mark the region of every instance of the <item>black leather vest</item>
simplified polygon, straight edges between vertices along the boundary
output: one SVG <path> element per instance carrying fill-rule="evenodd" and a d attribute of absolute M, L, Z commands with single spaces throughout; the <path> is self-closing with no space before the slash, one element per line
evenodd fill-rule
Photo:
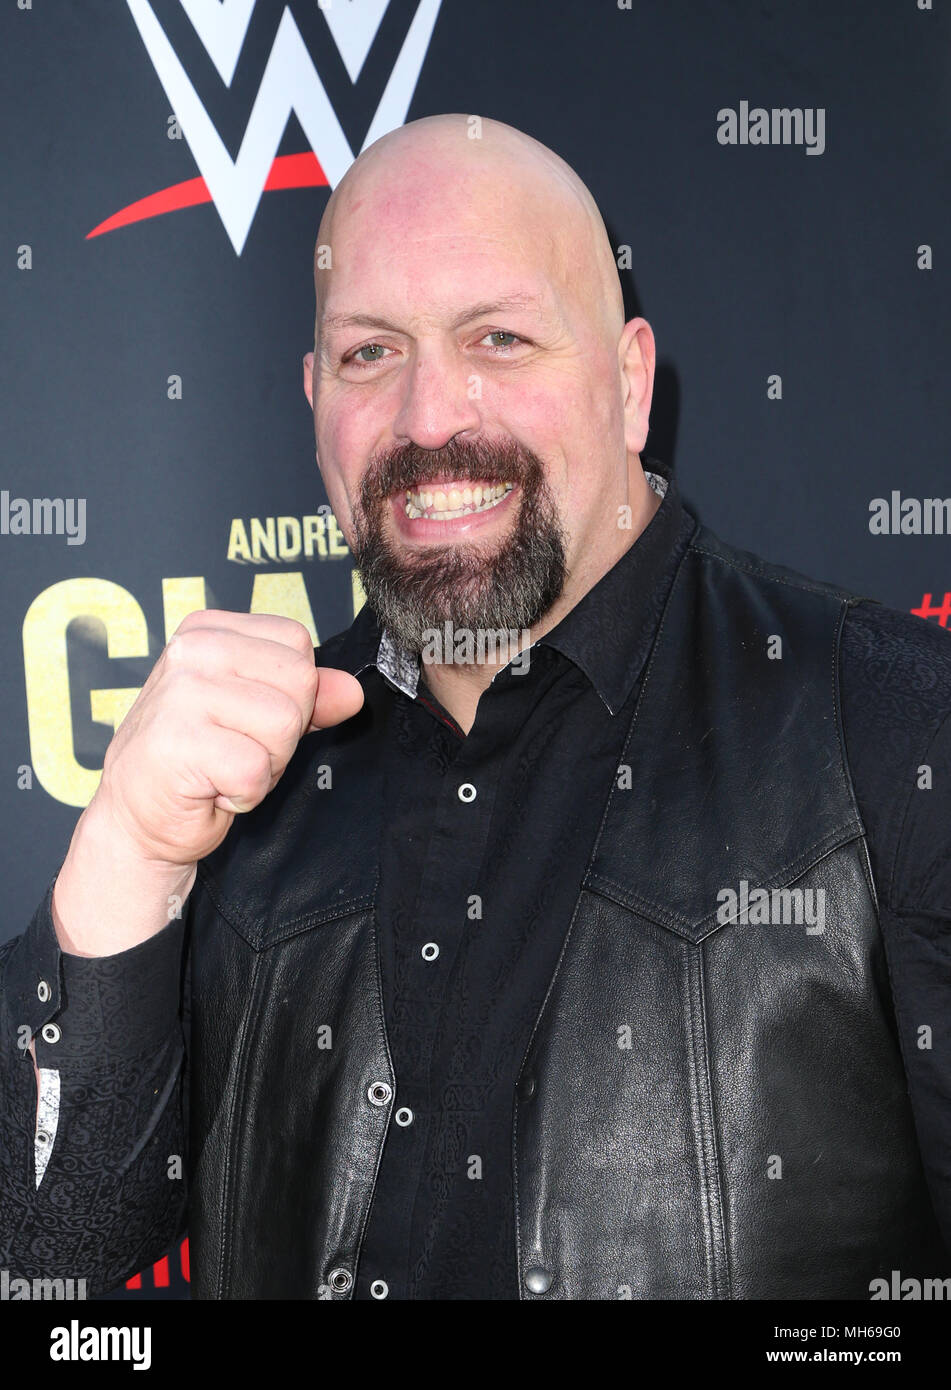
<path fill-rule="evenodd" d="M 943 1251 L 923 1179 L 897 1039 L 868 854 L 845 759 L 837 693 L 839 635 L 851 596 L 730 547 L 700 525 L 683 558 L 670 594 L 564 947 L 523 1063 L 514 1106 L 513 1153 L 520 1288 L 525 1299 L 869 1298 L 869 1282 L 892 1271 L 929 1277 L 942 1269 Z M 192 1291 L 197 1298 L 350 1298 L 387 1126 L 400 1098 L 386 1043 L 375 930 L 385 698 L 377 693 L 353 721 L 304 739 L 276 791 L 201 866 L 190 904 L 190 1152 Z M 330 769 L 330 786 L 318 791 L 319 768 Z M 333 665 L 333 641 L 318 658 Z"/>

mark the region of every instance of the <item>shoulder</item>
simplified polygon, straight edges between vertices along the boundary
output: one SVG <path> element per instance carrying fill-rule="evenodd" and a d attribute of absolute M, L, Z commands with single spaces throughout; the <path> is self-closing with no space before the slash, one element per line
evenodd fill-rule
<path fill-rule="evenodd" d="M 820 650 L 832 632 L 840 632 L 836 680 L 844 755 L 855 799 L 865 832 L 873 874 L 880 899 L 896 905 L 916 904 L 941 913 L 951 908 L 951 857 L 947 827 L 951 825 L 951 633 L 934 623 L 732 546 L 701 525 L 690 542 L 693 552 L 720 568 L 719 591 L 762 624 L 775 614 L 800 616 L 798 680 L 822 679 L 825 663 Z M 724 585 L 723 578 L 730 571 L 737 577 Z"/>
<path fill-rule="evenodd" d="M 933 872 L 937 858 L 948 859 L 946 826 L 951 825 L 951 634 L 937 624 L 885 605 L 863 600 L 849 607 L 842 631 L 840 685 L 843 727 L 851 775 L 881 895 L 894 905 L 926 902 L 938 881 Z"/>
<path fill-rule="evenodd" d="M 725 541 L 705 525 L 699 523 L 691 539 L 689 548 L 692 553 L 720 563 L 723 569 L 727 568 L 756 580 L 775 585 L 784 585 L 792 589 L 837 601 L 856 601 L 859 596 L 835 583 L 819 579 Z"/>
<path fill-rule="evenodd" d="M 874 740 L 886 756 L 911 755 L 926 748 L 951 711 L 951 633 L 932 622 L 871 601 L 860 601 L 849 607 L 843 627 L 840 657 L 843 716 L 847 732 L 853 739 Z"/>

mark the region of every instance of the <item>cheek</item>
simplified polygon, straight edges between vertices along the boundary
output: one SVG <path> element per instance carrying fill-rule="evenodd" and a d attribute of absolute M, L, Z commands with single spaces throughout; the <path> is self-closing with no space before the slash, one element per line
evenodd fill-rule
<path fill-rule="evenodd" d="M 593 398 L 589 390 L 573 388 L 544 401 L 542 409 L 521 420 L 522 438 L 545 462 L 548 484 L 559 511 L 570 527 L 603 508 L 606 495 L 612 492 L 616 467 L 611 460 L 624 458 L 623 415 L 619 405 L 603 391 L 600 400 Z"/>
<path fill-rule="evenodd" d="M 350 512 L 349 498 L 356 496 L 366 461 L 372 451 L 372 441 L 355 412 L 346 410 L 335 403 L 326 407 L 319 405 L 316 415 L 316 441 L 321 473 L 336 513 L 343 506 Z"/>
<path fill-rule="evenodd" d="M 503 428 L 525 444 L 544 461 L 549 485 L 556 498 L 574 499 L 597 487 L 596 466 L 582 471 L 568 465 L 568 460 L 590 458 L 594 461 L 604 453 L 606 440 L 605 423 L 602 413 L 593 409 L 590 395 L 576 382 L 564 381 L 565 390 L 527 391 L 520 393 L 517 401 L 509 401 L 501 422 Z"/>
<path fill-rule="evenodd" d="M 564 453 L 564 443 L 578 424 L 576 410 L 571 396 L 552 389 L 551 383 L 535 386 L 526 381 L 506 385 L 482 399 L 483 426 L 490 433 L 495 428 L 521 441 L 550 466 Z"/>

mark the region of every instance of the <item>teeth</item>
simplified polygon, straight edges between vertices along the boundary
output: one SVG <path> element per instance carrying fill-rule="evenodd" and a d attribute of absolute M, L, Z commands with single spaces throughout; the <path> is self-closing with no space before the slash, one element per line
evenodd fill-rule
<path fill-rule="evenodd" d="M 512 490 L 514 484 L 506 482 L 484 487 L 480 484 L 472 488 L 467 486 L 462 489 L 451 487 L 448 492 L 442 489 L 431 491 L 418 491 L 408 490 L 405 495 L 405 509 L 407 517 L 414 519 L 426 516 L 427 512 L 434 513 L 425 519 L 451 520 L 480 511 L 487 510 L 496 505 Z"/>

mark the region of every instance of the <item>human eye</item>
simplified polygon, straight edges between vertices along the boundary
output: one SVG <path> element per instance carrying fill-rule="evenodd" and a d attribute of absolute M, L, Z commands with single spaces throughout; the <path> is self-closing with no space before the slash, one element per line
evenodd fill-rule
<path fill-rule="evenodd" d="M 506 330 L 491 330 L 480 340 L 483 344 L 487 339 L 508 339 L 512 341 L 503 343 L 496 342 L 489 345 L 499 350 L 504 351 L 522 341 L 518 336 L 511 332 Z"/>
<path fill-rule="evenodd" d="M 341 360 L 346 364 L 352 363 L 359 367 L 368 367 L 377 362 L 384 360 L 382 355 L 387 351 L 386 347 L 378 343 L 369 343 L 362 346 L 345 355 Z M 362 356 L 369 353 L 376 354 L 371 357 Z"/>

